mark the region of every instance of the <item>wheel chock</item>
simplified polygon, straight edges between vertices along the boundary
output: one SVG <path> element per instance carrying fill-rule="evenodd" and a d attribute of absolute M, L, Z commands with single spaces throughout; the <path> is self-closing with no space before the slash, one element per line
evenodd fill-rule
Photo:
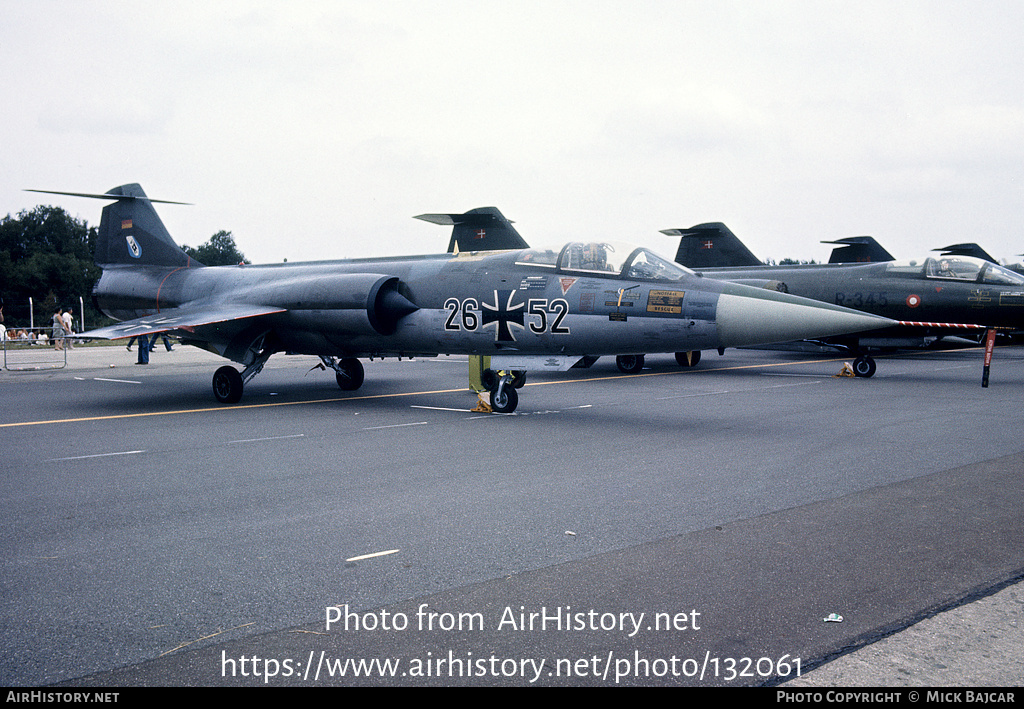
<path fill-rule="evenodd" d="M 485 401 L 481 393 L 478 393 L 478 402 L 476 406 L 470 412 L 485 413 L 493 413 L 493 410 L 488 401 Z"/>
<path fill-rule="evenodd" d="M 844 362 L 842 368 L 840 372 L 833 376 L 840 377 L 854 377 L 856 376 L 851 363 L 849 362 Z"/>

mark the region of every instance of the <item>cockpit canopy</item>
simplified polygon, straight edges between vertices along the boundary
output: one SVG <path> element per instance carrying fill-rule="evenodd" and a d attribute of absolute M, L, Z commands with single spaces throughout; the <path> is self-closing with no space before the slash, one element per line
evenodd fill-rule
<path fill-rule="evenodd" d="M 886 273 L 915 275 L 931 279 L 945 279 L 993 285 L 1024 285 L 1024 276 L 996 264 L 978 258 L 966 256 L 944 256 L 937 258 L 930 257 L 922 260 L 900 261 L 888 262 L 886 269 Z"/>
<path fill-rule="evenodd" d="M 562 272 L 610 276 L 638 280 L 659 280 L 678 281 L 687 276 L 697 276 L 693 271 L 658 255 L 645 248 L 622 242 L 571 242 L 559 251 L 531 249 L 520 252 L 516 264 L 539 266 L 555 269 Z"/>

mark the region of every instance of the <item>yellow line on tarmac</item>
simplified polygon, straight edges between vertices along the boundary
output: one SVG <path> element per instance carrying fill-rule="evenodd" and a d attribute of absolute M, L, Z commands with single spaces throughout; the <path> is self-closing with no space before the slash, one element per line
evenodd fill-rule
<path fill-rule="evenodd" d="M 0 429 L 6 428 L 138 418 L 145 417 L 208 413 L 300 405 L 393 398 L 467 392 L 468 388 L 462 388 L 426 391 L 405 392 L 371 395 L 340 397 L 299 401 L 256 404 L 244 404 L 215 407 L 83 417 L 19 422 L 0 424 Z M 526 386 L 542 386 L 572 384 L 620 379 L 667 376 L 777 367 L 806 364 L 815 364 L 842 361 L 846 358 L 818 359 L 804 361 L 746 365 L 698 369 L 685 369 L 633 374 L 616 374 L 577 379 L 546 381 L 527 383 Z"/>
<path fill-rule="evenodd" d="M 435 394 L 462 392 L 468 389 L 459 389 L 394 393 L 373 395 L 330 398 L 289 402 L 279 402 L 259 404 L 246 404 L 206 408 L 122 414 L 20 422 L 0 424 L 0 428 L 22 427 L 27 426 L 124 419 L 144 417 L 207 413 L 299 405 L 305 404 L 328 403 L 346 401 L 352 401 Z"/>
<path fill-rule="evenodd" d="M 738 365 L 722 367 L 698 369 L 694 368 L 685 368 L 660 372 L 655 372 L 632 374 L 607 375 L 585 379 L 560 380 L 556 381 L 529 383 L 525 386 L 540 386 L 554 384 L 563 384 L 632 378 L 670 376 L 685 374 L 694 374 L 729 371 L 749 369 L 756 369 L 805 364 L 827 363 L 832 362 L 845 361 L 849 358 L 835 358 L 831 359 L 818 359 L 794 362 L 790 361 L 766 364 Z M 820 375 L 826 377 L 832 375 Z"/>

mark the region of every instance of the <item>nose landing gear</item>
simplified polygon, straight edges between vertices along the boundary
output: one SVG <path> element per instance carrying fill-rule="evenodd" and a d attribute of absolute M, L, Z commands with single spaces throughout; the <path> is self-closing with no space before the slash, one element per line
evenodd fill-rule
<path fill-rule="evenodd" d="M 525 384 L 526 378 L 526 371 L 501 371 L 497 372 L 491 369 L 485 369 L 480 379 L 483 386 L 490 391 L 490 404 L 493 411 L 497 413 L 513 413 L 517 408 L 519 399 L 517 390 Z"/>

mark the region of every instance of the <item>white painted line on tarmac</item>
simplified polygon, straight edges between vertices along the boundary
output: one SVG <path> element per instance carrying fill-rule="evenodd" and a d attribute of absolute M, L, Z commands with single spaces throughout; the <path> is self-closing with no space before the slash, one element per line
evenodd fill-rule
<path fill-rule="evenodd" d="M 95 377 L 94 380 L 97 381 L 120 383 L 137 384 L 141 384 L 141 381 L 123 380 L 117 379 L 103 378 Z"/>
<path fill-rule="evenodd" d="M 291 439 L 304 437 L 306 434 L 294 434 L 290 435 L 258 438 L 254 439 L 244 439 L 229 441 L 228 444 L 232 444 L 256 442 Z"/>
<path fill-rule="evenodd" d="M 383 426 L 371 427 L 360 429 L 366 431 L 389 429 L 401 427 L 406 427 L 423 425 L 427 425 L 429 423 L 424 421 L 425 422 L 408 423 Z"/>
<path fill-rule="evenodd" d="M 665 400 L 706 396 L 714 395 L 744 393 L 758 391 L 765 391 L 773 389 L 803 386 L 821 383 L 823 377 L 815 377 L 820 381 L 777 385 L 730 390 L 720 390 L 708 392 L 678 395 L 674 396 L 656 398 L 655 400 Z"/>
<path fill-rule="evenodd" d="M 820 379 L 829 378 L 835 375 L 806 374 L 792 373 L 774 373 L 762 372 L 761 375 L 764 376 L 789 377 L 794 377 L 815 378 Z"/>
<path fill-rule="evenodd" d="M 399 553 L 400 549 L 394 549 L 392 550 L 377 552 L 349 558 L 344 560 L 348 562 L 356 561 Z"/>
<path fill-rule="evenodd" d="M 107 453 L 53 459 L 50 459 L 45 462 L 57 462 L 88 459 L 95 458 L 117 456 L 138 454 L 147 452 L 144 450 L 135 450 L 133 451 L 127 451 Z"/>

